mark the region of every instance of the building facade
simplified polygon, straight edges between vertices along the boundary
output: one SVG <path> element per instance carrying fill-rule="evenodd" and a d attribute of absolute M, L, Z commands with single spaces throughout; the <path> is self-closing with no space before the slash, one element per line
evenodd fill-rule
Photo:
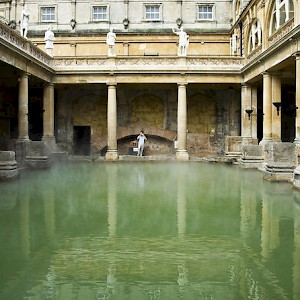
<path fill-rule="evenodd" d="M 255 1 L 175 1 L 123 1 L 69 1 L 0 1 L 1 32 L 0 59 L 1 76 L 0 146 L 2 150 L 15 150 L 17 154 L 25 152 L 30 141 L 43 141 L 52 152 L 59 151 L 77 155 L 105 155 L 106 159 L 115 160 L 121 154 L 128 154 L 131 143 L 142 128 L 149 139 L 145 151 L 146 155 L 175 154 L 178 159 L 187 160 L 190 156 L 207 157 L 241 153 L 242 145 L 257 144 L 266 145 L 272 141 L 293 143 L 297 146 L 300 141 L 300 115 L 296 113 L 300 103 L 300 8 L 298 2 L 285 0 Z M 52 55 L 46 54 L 45 41 L 45 32 L 49 27 L 53 30 L 55 37 Z M 106 39 L 109 31 L 115 32 L 114 55 L 109 55 Z M 185 32 L 188 36 L 186 54 L 179 54 L 180 32 Z M 29 19 L 27 36 L 23 36 L 21 19 L 26 8 Z"/>

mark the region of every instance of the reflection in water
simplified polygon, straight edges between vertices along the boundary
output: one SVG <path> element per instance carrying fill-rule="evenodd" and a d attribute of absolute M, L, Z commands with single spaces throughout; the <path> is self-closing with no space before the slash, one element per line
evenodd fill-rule
<path fill-rule="evenodd" d="M 298 198 L 294 201 L 291 186 L 283 184 L 274 184 L 261 181 L 261 173 L 243 170 L 225 165 L 212 165 L 201 163 L 151 163 L 77 163 L 55 166 L 50 170 L 23 173 L 20 181 L 0 184 L 0 236 L 1 240 L 0 257 L 0 299 L 161 299 L 300 299 L 300 211 Z M 7 192 L 7 187 L 14 192 L 13 202 Z"/>

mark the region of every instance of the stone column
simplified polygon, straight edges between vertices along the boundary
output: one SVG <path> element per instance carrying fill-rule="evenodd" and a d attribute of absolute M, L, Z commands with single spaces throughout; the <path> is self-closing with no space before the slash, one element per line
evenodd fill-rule
<path fill-rule="evenodd" d="M 189 156 L 187 150 L 186 151 L 187 131 L 187 110 L 186 89 L 186 84 L 184 83 L 179 83 L 178 86 L 178 99 L 177 126 L 177 130 L 178 148 L 176 154 L 176 158 L 179 160 L 189 160 Z"/>
<path fill-rule="evenodd" d="M 300 54 L 299 52 L 296 56 L 296 76 L 295 80 L 296 84 L 295 105 L 300 109 Z M 300 148 L 300 114 L 296 109 L 296 118 L 295 127 L 296 125 L 295 132 L 295 138 L 294 143 L 296 143 L 298 148 L 299 146 Z"/>
<path fill-rule="evenodd" d="M 116 91 L 116 84 L 110 84 L 112 83 L 108 84 L 108 96 L 107 115 L 107 119 L 108 149 L 105 156 L 106 160 L 117 160 L 118 158 L 117 145 L 117 112 Z"/>
<path fill-rule="evenodd" d="M 266 151 L 267 147 L 267 144 L 272 141 L 272 79 L 270 75 L 266 72 L 264 73 L 263 74 L 263 114 L 264 112 L 263 121 L 263 140 L 259 143 L 263 146 Z"/>
<path fill-rule="evenodd" d="M 43 107 L 44 111 L 43 118 L 43 136 L 42 140 L 49 146 L 53 146 L 55 144 L 54 131 L 54 86 L 52 83 L 48 83 L 44 86 L 43 95 Z"/>
<path fill-rule="evenodd" d="M 281 78 L 277 75 L 273 75 L 272 78 L 272 129 L 272 140 L 277 142 L 281 141 Z M 277 109 L 278 106 L 278 111 Z"/>
<path fill-rule="evenodd" d="M 29 141 L 28 120 L 28 74 L 23 72 L 20 78 L 19 89 L 18 110 L 18 125 L 19 135 L 18 140 L 21 141 Z"/>
<path fill-rule="evenodd" d="M 252 125 L 251 127 L 252 121 L 252 115 L 253 111 L 251 103 L 251 86 L 244 84 L 241 89 L 241 134 L 243 141 L 248 139 L 251 138 L 252 134 Z"/>
<path fill-rule="evenodd" d="M 253 139 L 257 139 L 257 89 L 256 87 L 252 87 L 251 90 L 251 104 L 253 111 L 253 112 L 251 116 L 252 127 L 251 131 L 252 137 Z"/>

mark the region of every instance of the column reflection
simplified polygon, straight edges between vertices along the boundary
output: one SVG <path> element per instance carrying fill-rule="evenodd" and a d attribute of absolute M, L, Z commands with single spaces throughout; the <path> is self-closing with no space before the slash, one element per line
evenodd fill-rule
<path fill-rule="evenodd" d="M 178 173 L 177 178 L 177 224 L 178 236 L 180 242 L 185 238 L 186 232 L 186 183 L 187 185 L 186 178 L 186 166 L 182 165 Z M 179 260 L 178 263 L 178 275 L 177 282 L 180 294 L 183 293 L 188 284 L 188 270 L 186 267 L 185 260 Z"/>
<path fill-rule="evenodd" d="M 20 204 L 20 222 L 21 246 L 22 254 L 25 259 L 28 259 L 30 255 L 31 251 L 30 240 L 30 208 L 29 193 L 28 186 L 25 185 L 21 188 L 22 192 L 19 200 Z"/>
<path fill-rule="evenodd" d="M 294 251 L 293 255 L 294 259 L 293 274 L 293 296 L 295 300 L 300 298 L 300 246 L 300 202 L 298 203 L 294 202 Z"/>
<path fill-rule="evenodd" d="M 177 221 L 178 237 L 182 238 L 185 236 L 186 230 L 186 179 L 185 181 L 186 175 L 186 170 L 185 166 L 182 166 L 181 172 L 178 172 L 177 183 Z"/>
<path fill-rule="evenodd" d="M 117 228 L 117 176 L 118 166 L 116 165 L 108 165 L 106 170 L 107 172 L 107 189 L 108 211 L 108 223 L 109 237 L 115 237 Z"/>

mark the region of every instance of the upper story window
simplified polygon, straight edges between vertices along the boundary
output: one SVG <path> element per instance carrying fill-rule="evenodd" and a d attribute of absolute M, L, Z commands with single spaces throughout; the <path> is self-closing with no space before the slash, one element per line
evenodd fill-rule
<path fill-rule="evenodd" d="M 55 22 L 56 20 L 56 8 L 54 7 L 41 7 L 41 22 Z"/>
<path fill-rule="evenodd" d="M 213 5 L 211 4 L 200 4 L 202 5 L 198 5 L 197 18 L 199 20 L 213 20 Z"/>
<path fill-rule="evenodd" d="M 261 45 L 262 39 L 262 32 L 259 20 L 255 20 L 252 22 L 251 29 L 249 44 L 249 49 L 248 51 L 249 53 L 254 50 Z"/>
<path fill-rule="evenodd" d="M 161 5 L 159 4 L 147 4 L 144 6 L 145 14 L 145 20 L 148 21 L 160 21 L 161 19 Z"/>
<path fill-rule="evenodd" d="M 108 7 L 106 6 L 93 6 L 92 11 L 92 17 L 93 21 L 104 21 L 108 20 Z"/>
<path fill-rule="evenodd" d="M 270 35 L 277 30 L 285 23 L 287 22 L 294 17 L 294 9 L 293 0 L 275 0 L 273 4 L 270 26 Z"/>

